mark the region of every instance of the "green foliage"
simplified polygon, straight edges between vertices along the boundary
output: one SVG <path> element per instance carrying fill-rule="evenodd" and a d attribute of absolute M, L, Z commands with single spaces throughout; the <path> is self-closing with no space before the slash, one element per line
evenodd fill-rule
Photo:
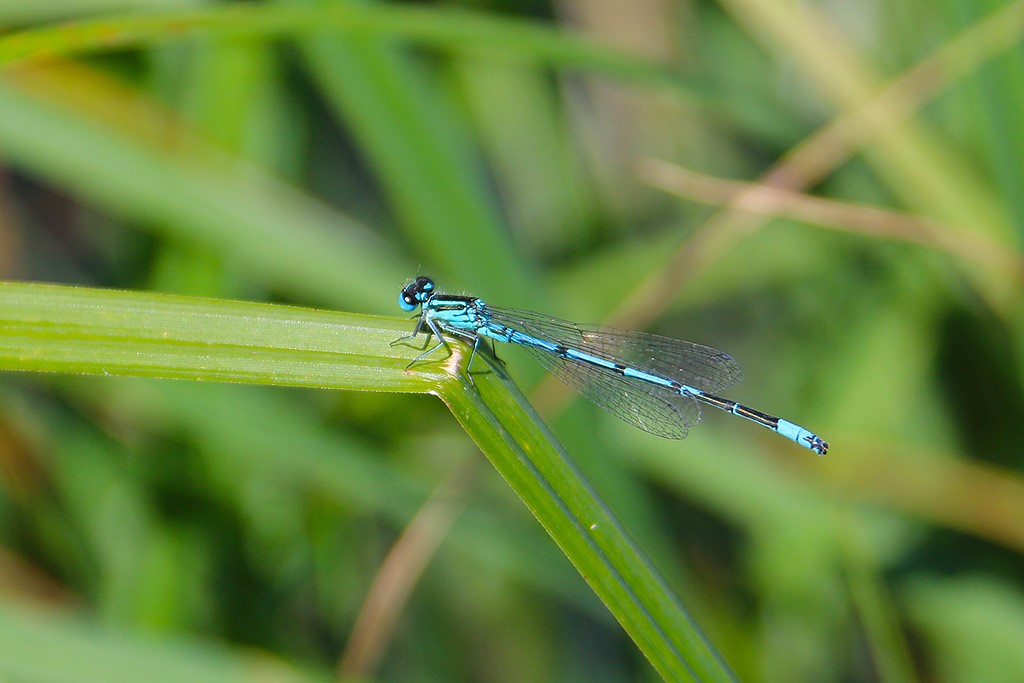
<path fill-rule="evenodd" d="M 0 9 L 0 158 L 8 171 L 0 189 L 0 276 L 16 282 L 0 285 L 0 370 L 0 419 L 0 678 L 15 680 L 319 680 L 334 678 L 527 680 L 728 679 L 730 667 L 744 680 L 1017 680 L 1022 669 L 1024 531 L 1021 252 L 1022 4 L 947 2 L 816 8 L 774 0 L 729 0 L 664 9 L 660 4 L 559 4 L 574 26 L 551 19 L 557 8 L 532 3 L 530 18 L 504 6 L 293 1 L 204 4 L 187 0 L 12 0 Z M 467 381 L 462 344 L 406 368 L 422 347 L 389 343 L 411 331 L 412 321 L 395 317 L 398 288 L 422 269 L 446 289 L 580 320 L 608 320 L 721 347 L 742 361 L 747 377 L 729 396 L 809 426 L 832 442 L 824 460 L 726 414 L 709 415 L 684 443 L 655 439 L 579 402 L 512 348 Z M 532 388 L 528 404 L 511 380 Z M 757 189 L 720 179 L 756 179 Z"/>

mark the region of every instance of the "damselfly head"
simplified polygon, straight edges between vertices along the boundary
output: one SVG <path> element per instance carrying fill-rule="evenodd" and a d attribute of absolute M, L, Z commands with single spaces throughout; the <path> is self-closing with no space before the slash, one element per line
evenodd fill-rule
<path fill-rule="evenodd" d="M 401 292 L 399 298 L 399 306 L 406 311 L 413 311 L 419 306 L 425 303 L 434 294 L 435 286 L 433 282 L 429 277 L 421 275 L 404 287 Z"/>

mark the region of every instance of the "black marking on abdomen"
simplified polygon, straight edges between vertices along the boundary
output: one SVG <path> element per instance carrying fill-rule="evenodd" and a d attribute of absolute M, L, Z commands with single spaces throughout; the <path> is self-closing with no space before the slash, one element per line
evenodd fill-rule
<path fill-rule="evenodd" d="M 687 393 L 708 404 L 728 412 L 733 412 L 733 408 L 737 405 L 736 402 L 706 393 L 702 392 L 698 393 L 688 392 Z"/>
<path fill-rule="evenodd" d="M 706 393 L 694 394 L 694 396 L 703 402 L 733 414 L 740 416 L 774 430 L 777 430 L 779 418 L 753 409 L 734 401 Z"/>
<path fill-rule="evenodd" d="M 751 420 L 770 428 L 774 430 L 778 427 L 779 418 L 753 409 L 741 404 L 737 403 L 732 411 L 735 414 Z"/>

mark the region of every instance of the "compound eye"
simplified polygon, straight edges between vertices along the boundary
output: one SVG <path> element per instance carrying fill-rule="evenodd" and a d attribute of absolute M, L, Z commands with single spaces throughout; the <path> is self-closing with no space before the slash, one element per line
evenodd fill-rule
<path fill-rule="evenodd" d="M 408 290 L 403 290 L 400 294 L 398 299 L 400 308 L 406 311 L 412 311 L 420 304 Z"/>

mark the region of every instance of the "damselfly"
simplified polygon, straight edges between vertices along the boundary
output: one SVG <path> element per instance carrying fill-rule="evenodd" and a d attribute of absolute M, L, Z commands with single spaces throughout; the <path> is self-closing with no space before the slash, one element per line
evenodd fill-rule
<path fill-rule="evenodd" d="M 638 428 L 664 438 L 682 439 L 701 418 L 701 402 L 753 421 L 823 456 L 829 445 L 817 435 L 796 424 L 712 394 L 739 382 L 742 370 L 730 355 L 706 346 L 653 334 L 578 324 L 534 312 L 490 306 L 479 298 L 438 293 L 431 278 L 419 276 L 400 291 L 399 306 L 408 312 L 422 306 L 413 334 L 402 339 L 415 338 L 422 330 L 439 341 L 414 360 L 413 364 L 447 344 L 444 333 L 468 341 L 474 346 L 466 367 L 468 373 L 482 338 L 521 345 L 547 369 L 591 401 Z"/>

